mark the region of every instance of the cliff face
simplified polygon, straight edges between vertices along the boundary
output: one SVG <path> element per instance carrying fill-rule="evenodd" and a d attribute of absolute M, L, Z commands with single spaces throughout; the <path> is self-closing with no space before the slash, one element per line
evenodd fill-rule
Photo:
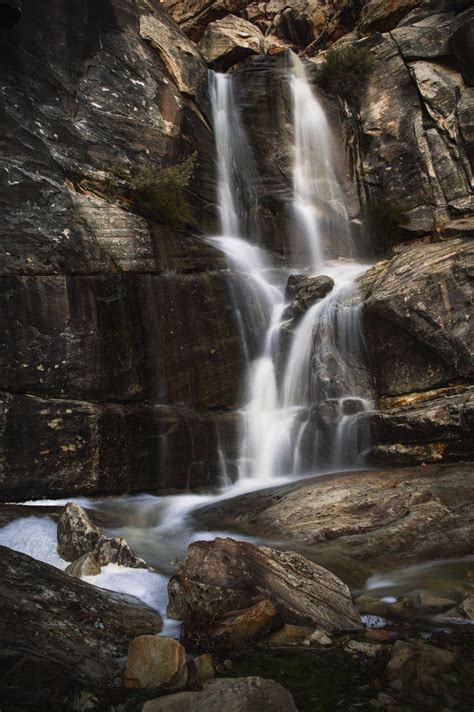
<path fill-rule="evenodd" d="M 258 213 L 264 245 L 283 260 L 287 257 L 287 206 L 291 190 L 291 133 L 288 86 L 283 79 L 284 47 L 306 48 L 318 67 L 318 49 L 355 44 L 369 48 L 376 62 L 357 107 L 329 96 L 322 97 L 340 146 L 339 173 L 345 185 L 349 215 L 357 222 L 364 200 L 395 194 L 408 212 L 407 237 L 461 239 L 426 248 L 420 243 L 415 256 L 400 257 L 366 282 L 365 325 L 379 409 L 372 420 L 374 458 L 390 463 L 466 458 L 470 424 L 464 399 L 472 375 L 468 370 L 468 239 L 474 234 L 472 189 L 474 105 L 472 42 L 474 13 L 457 2 L 348 0 L 342 3 L 278 2 L 118 0 L 65 4 L 57 0 L 41 3 L 24 3 L 16 22 L 0 34 L 2 178 L 0 201 L 4 217 L 0 263 L 1 337 L 1 422 L 0 497 L 6 499 L 81 492 L 111 493 L 197 486 L 218 480 L 218 446 L 224 442 L 230 460 L 235 453 L 235 431 L 246 364 L 229 294 L 229 276 L 221 255 L 204 238 L 216 230 L 214 156 L 206 67 L 197 45 L 209 24 L 231 13 L 254 23 L 263 36 L 263 55 L 250 56 L 237 67 L 234 83 L 255 157 Z M 149 218 L 106 188 L 118 164 L 134 172 L 140 165 L 173 166 L 196 153 L 196 165 L 187 194 L 196 223 L 177 228 Z M 446 438 L 456 446 L 431 446 Z M 392 361 L 391 376 L 383 366 L 388 356 Z M 419 394 L 403 404 L 395 398 Z"/>

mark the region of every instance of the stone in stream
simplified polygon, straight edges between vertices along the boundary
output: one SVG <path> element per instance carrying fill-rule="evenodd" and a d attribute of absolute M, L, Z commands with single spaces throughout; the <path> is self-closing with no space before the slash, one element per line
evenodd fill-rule
<path fill-rule="evenodd" d="M 74 561 L 65 569 L 65 573 L 71 576 L 80 578 L 84 576 L 97 575 L 101 572 L 101 568 L 93 554 L 90 552 L 84 554 Z"/>
<path fill-rule="evenodd" d="M 259 712 L 265 710 L 269 712 L 297 712 L 292 696 L 286 689 L 276 682 L 255 677 L 245 678 L 224 678 L 208 681 L 203 686 L 203 690 L 198 692 L 188 691 L 170 695 L 146 702 L 141 712 L 207 712 Z"/>
<path fill-rule="evenodd" d="M 147 568 L 146 563 L 134 554 L 124 538 L 107 538 L 97 526 L 93 524 L 84 509 L 75 503 L 69 502 L 64 509 L 58 523 L 57 535 L 59 555 L 67 561 L 72 561 L 76 565 L 74 570 L 78 572 L 85 563 L 85 559 L 79 564 L 78 560 L 89 553 L 99 567 L 112 563 L 134 568 Z M 88 565 L 92 565 L 90 559 Z"/>
<path fill-rule="evenodd" d="M 172 638 L 150 635 L 143 635 L 133 639 L 129 646 L 126 669 L 124 675 L 124 685 L 128 688 L 151 688 L 173 690 L 179 690 L 185 686 L 188 678 L 188 669 L 186 663 L 186 652 L 184 648 L 179 642 Z"/>
<path fill-rule="evenodd" d="M 319 627 L 328 632 L 342 630 L 357 630 L 362 628 L 360 616 L 353 604 L 348 587 L 339 579 L 327 570 L 291 551 L 283 552 L 228 538 L 218 538 L 212 541 L 200 541 L 192 543 L 177 575 L 171 578 L 168 587 L 169 596 L 168 615 L 172 618 L 180 619 L 195 629 L 204 630 L 227 612 L 248 608 L 255 602 L 255 598 L 263 596 L 272 601 L 282 622 Z"/>
<path fill-rule="evenodd" d="M 84 689 L 106 697 L 121 684 L 122 670 L 119 659 L 126 655 L 130 640 L 138 635 L 159 633 L 163 624 L 158 613 L 134 597 L 105 591 L 66 574 L 56 568 L 4 547 L 0 547 L 0 564 L 2 572 L 0 579 L 0 648 L 0 683 L 2 707 L 14 709 L 68 709 L 67 698 Z"/>
<path fill-rule="evenodd" d="M 316 277 L 308 277 L 304 275 L 292 274 L 288 279 L 285 291 L 285 300 L 291 300 L 291 302 L 286 308 L 281 319 L 295 319 L 301 317 L 311 306 L 331 292 L 334 286 L 334 281 L 331 277 L 324 275 L 319 275 Z"/>

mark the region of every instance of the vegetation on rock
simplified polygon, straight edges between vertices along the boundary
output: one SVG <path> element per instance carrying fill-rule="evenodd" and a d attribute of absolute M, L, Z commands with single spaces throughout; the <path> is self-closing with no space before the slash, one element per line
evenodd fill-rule
<path fill-rule="evenodd" d="M 361 92 L 374 66 L 374 57 L 368 49 L 349 46 L 327 52 L 324 63 L 316 75 L 316 80 L 320 88 L 330 93 L 350 101 L 355 100 Z"/>
<path fill-rule="evenodd" d="M 113 177 L 108 181 L 108 187 L 114 189 L 118 188 L 118 182 L 126 185 L 133 208 L 139 213 L 153 220 L 178 228 L 194 223 L 192 211 L 185 193 L 185 189 L 189 184 L 196 162 L 197 154 L 193 153 L 187 159 L 173 166 L 165 167 L 159 167 L 149 164 L 144 164 L 133 172 L 122 164 L 115 164 L 112 168 Z"/>
<path fill-rule="evenodd" d="M 391 246 L 402 240 L 402 234 L 401 229 L 410 222 L 405 211 L 398 202 L 390 198 L 382 198 L 384 199 L 370 201 L 365 206 L 363 212 L 363 230 L 367 237 L 370 248 L 370 252 L 377 257 L 385 257 Z"/>

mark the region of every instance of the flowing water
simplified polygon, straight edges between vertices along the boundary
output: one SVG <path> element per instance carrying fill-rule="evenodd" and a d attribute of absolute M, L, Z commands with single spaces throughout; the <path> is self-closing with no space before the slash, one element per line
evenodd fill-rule
<path fill-rule="evenodd" d="M 283 267 L 261 248 L 256 198 L 257 170 L 234 95 L 232 75 L 209 74 L 217 157 L 217 198 L 221 232 L 208 240 L 227 256 L 229 291 L 248 369 L 243 391 L 239 455 L 236 469 L 228 466 L 225 442 L 218 442 L 222 489 L 219 494 L 158 497 L 145 495 L 81 502 L 92 508 L 113 515 L 114 523 L 107 533 L 124 537 L 156 571 L 146 571 L 107 566 L 99 576 L 88 578 L 99 586 L 132 593 L 164 612 L 166 601 L 166 582 L 173 569 L 172 560 L 183 555 L 193 539 L 215 537 L 219 533 L 195 531 L 188 515 L 193 509 L 214 500 L 310 474 L 337 469 L 361 467 L 367 440 L 363 416 L 370 407 L 370 384 L 365 366 L 359 299 L 355 280 L 367 267 L 346 256 L 351 253 L 350 227 L 332 155 L 332 137 L 323 109 L 313 93 L 299 58 L 291 56 L 287 79 L 291 93 L 294 134 L 293 197 L 287 211 L 294 217 L 289 243 L 294 240 L 305 245 L 305 265 L 291 263 Z M 0 542 L 60 567 L 66 565 L 56 556 L 55 523 L 43 517 L 27 516 L 0 529 Z M 314 303 L 299 320 L 288 318 L 285 289 L 289 275 L 296 272 L 308 276 L 327 275 L 334 280 L 333 290 Z M 238 471 L 237 481 L 232 483 L 229 472 Z M 177 629 L 168 621 L 166 633 Z"/>

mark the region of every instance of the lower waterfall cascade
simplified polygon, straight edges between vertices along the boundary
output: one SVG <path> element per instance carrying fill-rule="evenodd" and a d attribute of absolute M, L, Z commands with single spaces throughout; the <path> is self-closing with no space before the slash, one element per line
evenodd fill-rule
<path fill-rule="evenodd" d="M 258 244 L 258 236 L 242 227 L 253 224 L 247 217 L 253 208 L 245 197 L 254 195 L 251 186 L 241 186 L 255 177 L 247 168 L 253 164 L 252 155 L 239 114 L 239 108 L 234 96 L 232 74 L 209 73 L 217 155 L 218 203 L 222 235 L 211 239 L 226 255 L 229 269 L 237 273 L 244 287 L 236 291 L 232 286 L 232 297 L 241 335 L 245 339 L 242 314 L 255 323 L 259 335 L 256 355 L 249 360 L 245 392 L 246 405 L 241 412 L 240 453 L 237 465 L 238 480 L 261 485 L 283 477 L 293 477 L 334 468 L 341 469 L 360 466 L 367 437 L 364 427 L 364 413 L 370 408 L 371 390 L 364 364 L 364 345 L 361 331 L 357 289 L 353 280 L 368 268 L 350 259 L 337 259 L 338 245 L 350 245 L 350 227 L 331 152 L 331 134 L 322 106 L 312 91 L 302 61 L 291 52 L 288 79 L 291 89 L 294 139 L 293 198 L 289 211 L 293 216 L 290 227 L 306 247 L 307 267 L 278 267 Z M 289 275 L 296 272 L 313 277 L 324 274 L 335 280 L 333 289 L 309 309 L 293 330 L 281 368 L 281 329 L 285 327 L 285 286 Z M 325 246 L 328 242 L 336 253 L 333 259 L 325 258 Z M 248 344 L 245 340 L 244 349 L 248 355 Z"/>

